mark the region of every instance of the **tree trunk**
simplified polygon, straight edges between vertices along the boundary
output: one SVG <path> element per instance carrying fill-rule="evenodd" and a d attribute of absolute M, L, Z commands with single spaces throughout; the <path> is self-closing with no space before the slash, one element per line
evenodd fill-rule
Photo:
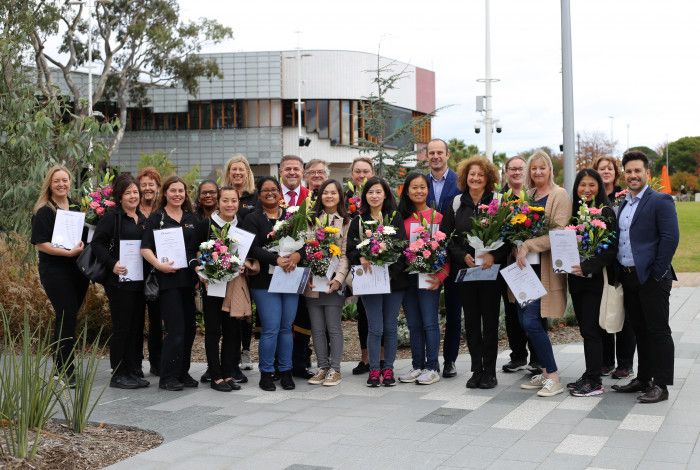
<path fill-rule="evenodd" d="M 117 151 L 120 143 L 123 138 L 125 132 L 127 113 L 127 105 L 126 100 L 119 99 L 119 113 L 120 125 L 118 130 L 109 148 L 108 153 L 111 160 L 112 155 Z"/>

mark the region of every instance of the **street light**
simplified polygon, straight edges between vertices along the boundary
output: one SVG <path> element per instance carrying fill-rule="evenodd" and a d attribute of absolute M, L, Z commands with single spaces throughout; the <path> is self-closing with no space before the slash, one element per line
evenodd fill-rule
<path fill-rule="evenodd" d="M 296 54 L 294 57 L 290 56 L 284 57 L 287 59 L 296 59 L 297 65 L 297 117 L 298 137 L 299 147 L 308 146 L 311 142 L 308 137 L 302 136 L 301 120 L 302 114 L 301 87 L 302 83 L 302 58 L 311 56 L 311 54 L 301 54 L 300 39 L 301 31 L 296 31 L 297 37 L 297 43 Z"/>
<path fill-rule="evenodd" d="M 482 112 L 484 116 L 482 120 L 478 121 L 484 124 L 485 150 L 485 154 L 491 162 L 493 158 L 492 139 L 492 130 L 497 121 L 494 121 L 492 117 L 491 97 L 491 84 L 500 80 L 491 78 L 490 35 L 490 11 L 489 0 L 485 0 L 485 78 L 476 80 L 485 84 L 485 96 L 477 96 L 477 112 Z M 480 128 L 477 123 L 475 127 L 475 133 L 480 133 Z M 500 133 L 502 129 L 499 124 L 496 131 Z"/>

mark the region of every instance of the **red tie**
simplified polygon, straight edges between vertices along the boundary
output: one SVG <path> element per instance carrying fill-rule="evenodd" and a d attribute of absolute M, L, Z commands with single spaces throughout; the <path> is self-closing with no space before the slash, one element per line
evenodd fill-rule
<path fill-rule="evenodd" d="M 293 190 L 289 190 L 287 194 L 290 197 L 288 205 L 291 206 L 295 206 L 296 204 L 296 194 Z"/>

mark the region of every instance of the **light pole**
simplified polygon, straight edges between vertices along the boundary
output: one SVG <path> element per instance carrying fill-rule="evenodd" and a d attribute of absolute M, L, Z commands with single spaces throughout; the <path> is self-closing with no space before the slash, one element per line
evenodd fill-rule
<path fill-rule="evenodd" d="M 485 78 L 476 80 L 485 84 L 485 94 L 483 97 L 483 103 L 481 106 L 477 105 L 477 111 L 483 112 L 484 116 L 482 122 L 484 126 L 485 148 L 485 155 L 491 161 L 493 160 L 492 137 L 493 126 L 497 122 L 492 119 L 491 88 L 491 83 L 500 80 L 491 78 L 490 23 L 490 9 L 489 0 L 485 0 Z M 497 126 L 497 132 L 500 132 L 501 128 Z M 475 130 L 478 134 L 478 125 Z"/>
<path fill-rule="evenodd" d="M 311 54 L 302 54 L 301 51 L 300 41 L 301 31 L 295 31 L 297 38 L 297 43 L 296 54 L 294 57 L 288 56 L 284 58 L 291 59 L 295 59 L 297 67 L 297 117 L 298 139 L 298 143 L 300 148 L 299 153 L 301 157 L 301 147 L 308 146 L 310 143 L 310 138 L 302 136 L 302 101 L 301 97 L 302 75 L 302 58 L 311 56 Z"/>
<path fill-rule="evenodd" d="M 563 117 L 563 149 L 564 171 L 564 186 L 570 193 L 573 189 L 576 168 L 576 164 L 574 152 L 575 146 L 574 121 L 573 82 L 572 59 L 571 24 L 570 11 L 570 0 L 561 0 L 561 36 L 562 58 L 562 95 Z"/>

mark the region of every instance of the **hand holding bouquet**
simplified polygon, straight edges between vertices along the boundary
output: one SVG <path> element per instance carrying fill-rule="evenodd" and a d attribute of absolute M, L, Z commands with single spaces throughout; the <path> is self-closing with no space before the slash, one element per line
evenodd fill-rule
<path fill-rule="evenodd" d="M 242 263 L 237 254 L 237 240 L 229 234 L 230 224 L 226 223 L 220 230 L 214 225 L 212 225 L 212 231 L 214 238 L 200 244 L 198 260 L 201 268 L 198 271 L 199 276 L 206 280 L 216 283 L 225 283 L 240 275 Z"/>
<path fill-rule="evenodd" d="M 534 204 L 528 201 L 519 199 L 508 202 L 510 215 L 506 219 L 504 226 L 504 231 L 506 239 L 519 246 L 523 242 L 529 239 L 538 237 L 547 234 L 549 229 L 545 214 L 545 208 Z"/>
<path fill-rule="evenodd" d="M 287 207 L 283 218 L 277 221 L 268 235 L 273 241 L 270 250 L 283 254 L 290 254 L 302 248 L 305 242 L 309 223 L 309 209 L 310 199 L 306 198 L 300 206 L 296 206 Z"/>
<path fill-rule="evenodd" d="M 472 227 L 470 233 L 466 235 L 468 244 L 475 249 L 475 257 L 478 261 L 480 254 L 498 249 L 504 244 L 504 230 L 505 224 L 511 213 L 509 203 L 503 203 L 495 197 L 488 205 L 484 204 L 479 205 L 477 215 L 472 218 Z"/>
<path fill-rule="evenodd" d="M 85 195 L 81 198 L 81 211 L 86 212 L 85 222 L 91 225 L 95 225 L 105 213 L 106 209 L 111 207 L 115 207 L 116 203 L 111 198 L 113 189 L 111 185 L 115 176 L 109 172 L 106 172 L 100 184 L 97 188 L 91 188 L 87 190 Z"/>
<path fill-rule="evenodd" d="M 333 273 L 328 273 L 329 268 L 334 258 L 339 258 L 342 254 L 339 241 L 340 235 L 340 229 L 327 225 L 327 217 L 324 223 L 318 218 L 316 224 L 318 228 L 312 232 L 313 238 L 306 240 L 305 249 L 305 257 L 307 264 L 311 269 L 313 276 L 326 277 Z"/>
<path fill-rule="evenodd" d="M 590 207 L 583 201 L 579 208 L 577 215 L 573 218 L 576 223 L 565 227 L 565 229 L 576 231 L 580 257 L 582 261 L 590 259 L 608 249 L 614 240 L 615 234 L 608 226 L 609 221 L 604 218 L 602 208 Z"/>
<path fill-rule="evenodd" d="M 402 249 L 405 245 L 407 241 L 398 239 L 396 229 L 389 222 L 393 219 L 393 215 L 390 219 L 385 218 L 384 222 L 380 223 L 375 220 L 370 220 L 366 221 L 360 220 L 361 226 L 361 235 L 363 239 L 357 246 L 361 255 L 371 264 L 383 266 L 391 264 L 395 262 L 400 258 Z"/>
<path fill-rule="evenodd" d="M 427 220 L 423 219 L 421 223 L 413 232 L 418 234 L 417 239 L 409 244 L 403 251 L 408 264 L 406 271 L 412 273 L 429 274 L 433 274 L 441 270 L 447 261 L 447 253 L 446 248 L 447 242 L 447 238 L 445 233 L 439 230 L 431 233 L 431 228 L 432 224 L 428 224 Z"/>

